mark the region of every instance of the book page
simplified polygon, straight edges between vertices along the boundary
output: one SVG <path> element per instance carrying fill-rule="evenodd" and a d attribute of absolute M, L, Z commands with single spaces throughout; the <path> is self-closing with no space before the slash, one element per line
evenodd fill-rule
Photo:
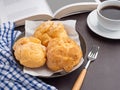
<path fill-rule="evenodd" d="M 30 17 L 33 16 L 42 14 L 40 15 L 48 15 L 52 16 L 53 15 L 51 10 L 49 8 L 46 2 L 46 0 L 0 0 L 0 15 L 2 15 L 0 18 L 5 17 L 9 20 L 11 21 L 15 21 Z"/>
<path fill-rule="evenodd" d="M 71 15 L 80 13 L 87 12 L 91 11 L 97 8 L 98 3 L 94 2 L 83 2 L 79 3 L 76 3 L 68 5 L 65 6 L 59 9 L 54 13 L 54 17 L 58 19 L 63 18 L 61 17 L 65 17 Z"/>
<path fill-rule="evenodd" d="M 95 0 L 46 0 L 53 13 L 54 13 L 59 9 L 67 5 L 76 3 L 85 2 L 95 2 Z"/>

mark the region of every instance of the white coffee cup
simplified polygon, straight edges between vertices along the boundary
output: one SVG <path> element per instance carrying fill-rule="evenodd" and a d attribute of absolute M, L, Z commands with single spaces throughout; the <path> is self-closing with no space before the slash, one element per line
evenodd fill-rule
<path fill-rule="evenodd" d="M 120 7 L 120 1 L 115 0 L 111 0 L 109 1 L 105 1 L 100 3 L 97 8 L 97 14 L 98 22 L 100 25 L 108 30 L 115 31 L 120 30 L 120 19 L 114 19 L 108 18 L 104 16 L 100 13 L 100 10 L 106 7 L 111 6 L 116 6 Z"/>

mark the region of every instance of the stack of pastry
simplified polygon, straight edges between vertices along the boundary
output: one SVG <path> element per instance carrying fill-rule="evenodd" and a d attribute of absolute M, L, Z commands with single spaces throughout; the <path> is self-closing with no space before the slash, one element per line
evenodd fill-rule
<path fill-rule="evenodd" d="M 27 67 L 31 68 L 35 68 L 40 67 L 46 64 L 50 70 L 55 71 L 61 70 L 65 70 L 67 72 L 71 71 L 80 61 L 82 57 L 82 51 L 79 45 L 77 45 L 77 43 L 68 36 L 63 24 L 61 22 L 47 21 L 45 22 L 44 22 L 38 26 L 33 35 L 33 37 L 24 37 L 15 42 L 13 48 L 15 52 L 15 56 L 17 60 L 19 60 L 21 64 Z"/>

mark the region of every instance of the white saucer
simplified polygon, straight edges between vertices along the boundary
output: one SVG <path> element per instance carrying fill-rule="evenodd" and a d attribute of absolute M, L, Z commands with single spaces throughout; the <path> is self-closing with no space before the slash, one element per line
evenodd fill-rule
<path fill-rule="evenodd" d="M 103 37 L 111 39 L 120 39 L 120 31 L 113 31 L 107 30 L 107 29 L 103 27 L 98 23 L 96 10 L 92 11 L 88 16 L 87 19 L 87 23 L 90 29 L 95 33 Z"/>

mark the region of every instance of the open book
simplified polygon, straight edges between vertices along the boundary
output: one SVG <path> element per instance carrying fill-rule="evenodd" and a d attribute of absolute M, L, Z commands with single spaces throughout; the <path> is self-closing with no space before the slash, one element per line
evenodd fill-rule
<path fill-rule="evenodd" d="M 88 1 L 84 0 L 0 0 L 0 20 L 4 20 L 6 19 L 12 21 L 14 21 L 16 25 L 17 26 L 24 25 L 25 20 L 49 20 L 54 18 L 59 19 L 66 16 L 73 14 L 75 14 L 79 12 L 88 11 L 95 9 L 97 7 L 97 3 L 93 0 L 86 0 Z M 91 2 L 86 2 L 89 1 Z"/>

